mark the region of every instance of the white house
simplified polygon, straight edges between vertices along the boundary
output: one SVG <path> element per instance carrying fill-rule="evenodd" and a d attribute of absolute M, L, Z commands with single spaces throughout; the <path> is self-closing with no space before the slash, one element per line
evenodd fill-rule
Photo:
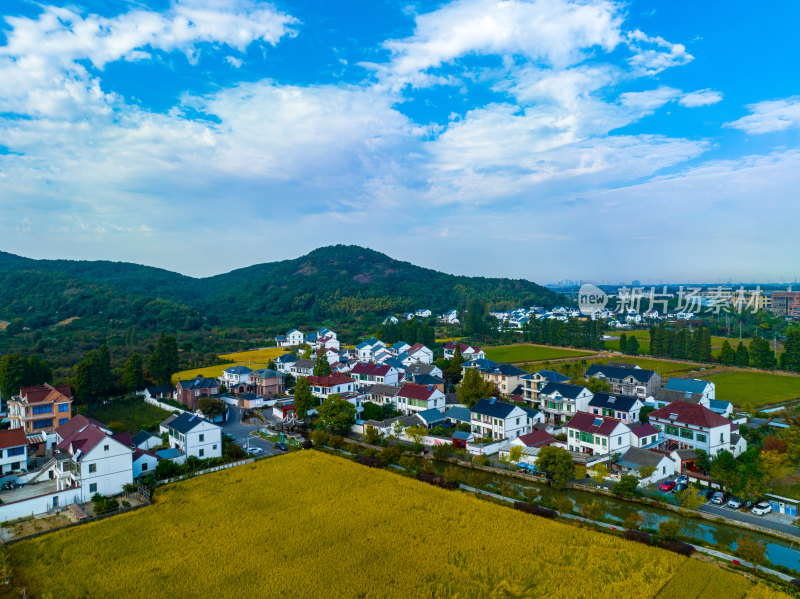
<path fill-rule="evenodd" d="M 412 415 L 416 413 L 431 409 L 437 409 L 444 412 L 445 404 L 445 394 L 436 387 L 429 385 L 427 386 L 410 383 L 406 383 L 400 389 L 394 397 L 396 409 L 402 412 L 406 415 Z"/>
<path fill-rule="evenodd" d="M 640 411 L 644 404 L 642 400 L 635 396 L 621 395 L 603 392 L 598 392 L 589 400 L 587 411 L 595 415 L 605 416 L 618 419 L 628 424 L 634 423 L 639 421 Z"/>
<path fill-rule="evenodd" d="M 593 415 L 586 412 L 578 412 L 565 426 L 568 435 L 567 439 L 570 451 L 601 455 L 627 452 L 631 445 L 631 439 L 630 428 L 624 423 L 617 419 Z"/>
<path fill-rule="evenodd" d="M 133 472 L 133 478 L 136 479 L 142 476 L 146 476 L 154 472 L 158 462 L 158 456 L 152 451 L 137 448 L 133 452 L 132 458 Z"/>
<path fill-rule="evenodd" d="M 160 436 L 145 431 L 141 431 L 132 437 L 132 441 L 135 447 L 140 449 L 149 450 L 162 444 L 162 440 Z"/>
<path fill-rule="evenodd" d="M 85 418 L 77 416 L 54 431 L 59 441 L 54 456 L 57 465 L 53 473 L 55 478 L 59 479 L 59 491 L 79 483 L 77 492 L 81 502 L 90 501 L 93 495 L 98 494 L 106 496 L 121 493 L 125 484 L 131 484 L 133 480 L 132 447 L 109 434 L 107 429 L 102 429 Z"/>
<path fill-rule="evenodd" d="M 318 376 L 307 376 L 308 380 L 311 386 L 311 391 L 314 396 L 323 400 L 329 396 L 335 394 L 343 394 L 355 391 L 355 381 L 350 377 L 341 373 L 336 372 L 330 375 Z"/>
<path fill-rule="evenodd" d="M 458 345 L 462 356 L 465 360 L 480 359 L 485 359 L 485 353 L 481 348 L 463 343 L 449 342 L 444 347 L 444 358 L 448 360 L 452 359 L 454 356 L 455 350 Z"/>
<path fill-rule="evenodd" d="M 296 346 L 303 345 L 305 341 L 305 338 L 303 333 L 296 329 L 291 329 L 286 335 L 286 346 Z"/>
<path fill-rule="evenodd" d="M 507 439 L 511 440 L 530 432 L 529 417 L 528 413 L 515 404 L 498 400 L 494 398 L 479 400 L 470 410 L 472 432 L 478 437 L 483 437 L 493 439 Z"/>
<path fill-rule="evenodd" d="M 200 459 L 222 457 L 222 431 L 221 427 L 191 413 L 186 412 L 161 424 L 166 424 L 170 447 L 177 449 L 187 456 L 194 456 Z"/>
<path fill-rule="evenodd" d="M 250 384 L 250 376 L 253 372 L 253 370 L 245 366 L 234 366 L 223 370 L 223 374 L 219 378 L 220 382 L 226 385 L 226 387 L 231 388 L 240 385 L 246 385 Z"/>
<path fill-rule="evenodd" d="M 4 475 L 13 472 L 23 471 L 27 470 L 28 465 L 27 444 L 27 438 L 23 428 L 0 430 L 0 474 Z"/>
<path fill-rule="evenodd" d="M 422 344 L 416 343 L 409 348 L 406 352 L 411 358 L 413 362 L 417 362 L 425 364 L 433 364 L 433 351 Z"/>
<path fill-rule="evenodd" d="M 382 384 L 394 386 L 398 385 L 399 374 L 396 368 L 386 364 L 376 364 L 363 362 L 357 364 L 349 371 L 349 375 L 355 382 L 355 386 L 359 389 L 377 384 Z"/>
<path fill-rule="evenodd" d="M 537 400 L 539 409 L 545 414 L 547 421 L 556 424 L 560 424 L 567 421 L 579 412 L 588 412 L 589 404 L 593 396 L 592 392 L 584 386 L 565 383 L 548 382 L 538 393 Z"/>
<path fill-rule="evenodd" d="M 746 441 L 737 433 L 738 427 L 729 420 L 702 405 L 680 401 L 676 401 L 668 405 L 652 412 L 648 416 L 649 423 L 660 430 L 669 449 L 702 449 L 713 456 L 724 450 L 730 451 L 736 457 L 746 450 Z"/>
<path fill-rule="evenodd" d="M 338 334 L 332 330 L 324 327 L 317 331 L 317 335 L 319 339 L 328 338 L 335 340 L 338 340 Z"/>
<path fill-rule="evenodd" d="M 709 408 L 708 402 L 715 400 L 715 383 L 710 381 L 697 379 L 689 379 L 670 377 L 664 386 L 665 389 L 686 393 L 699 394 L 706 401 L 702 402 Z"/>
<path fill-rule="evenodd" d="M 675 463 L 669 456 L 634 447 L 631 447 L 614 463 L 613 468 L 623 475 L 633 475 L 641 478 L 640 486 L 646 486 L 660 480 L 671 477 L 675 475 Z M 653 472 L 648 477 L 642 478 L 642 471 L 648 468 L 653 468 Z"/>

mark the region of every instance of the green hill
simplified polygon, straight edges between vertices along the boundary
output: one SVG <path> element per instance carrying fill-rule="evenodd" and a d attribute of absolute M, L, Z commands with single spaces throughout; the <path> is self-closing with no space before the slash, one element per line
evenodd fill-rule
<path fill-rule="evenodd" d="M 435 312 L 463 306 L 470 297 L 481 297 L 494 309 L 536 304 L 550 306 L 563 302 L 564 298 L 530 281 L 511 279 L 455 276 L 396 260 L 376 251 L 356 246 L 338 245 L 320 248 L 300 258 L 251 266 L 208 278 L 193 278 L 162 269 L 122 262 L 98 261 L 36 260 L 0 252 L 0 318 L 7 320 L 22 319 L 21 325 L 32 329 L 55 324 L 66 318 L 81 316 L 80 326 L 135 325 L 149 329 L 196 329 L 203 321 L 229 325 L 276 325 L 298 321 L 330 321 L 428 308 Z"/>

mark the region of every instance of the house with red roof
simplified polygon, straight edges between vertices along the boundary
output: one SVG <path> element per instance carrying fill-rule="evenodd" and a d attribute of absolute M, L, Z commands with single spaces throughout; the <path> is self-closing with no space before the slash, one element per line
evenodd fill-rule
<path fill-rule="evenodd" d="M 411 358 L 412 363 L 415 362 L 425 364 L 433 364 L 433 351 L 424 345 L 419 343 L 416 343 L 404 352 Z"/>
<path fill-rule="evenodd" d="M 342 373 L 335 372 L 330 375 L 318 376 L 311 375 L 307 377 L 310 384 L 312 393 L 314 396 L 323 400 L 329 396 L 335 394 L 341 394 L 353 392 L 355 389 L 355 383 L 354 379 Z"/>
<path fill-rule="evenodd" d="M 665 448 L 670 451 L 678 449 L 702 449 L 713 456 L 725 450 L 730 451 L 736 457 L 747 449 L 747 441 L 738 434 L 738 426 L 726 418 L 702 405 L 683 401 L 676 401 L 647 415 L 649 423 L 660 430 L 663 436 Z"/>
<path fill-rule="evenodd" d="M 596 415 L 585 412 L 578 412 L 566 423 L 568 447 L 570 451 L 598 455 L 625 453 L 631 446 L 631 436 L 630 429 L 625 423 L 618 419 Z"/>
<path fill-rule="evenodd" d="M 397 386 L 399 377 L 399 373 L 397 369 L 390 365 L 386 364 L 378 364 L 366 362 L 360 362 L 352 367 L 348 374 L 355 382 L 355 387 L 359 389 L 379 384 L 386 385 Z"/>
<path fill-rule="evenodd" d="M 449 342 L 444 347 L 444 358 L 448 360 L 452 359 L 454 356 L 456 346 L 458 346 L 461 352 L 462 356 L 465 360 L 480 359 L 485 359 L 485 353 L 481 348 L 464 343 Z"/>
<path fill-rule="evenodd" d="M 26 387 L 21 389 L 19 394 L 8 401 L 8 417 L 11 423 L 10 428 L 14 429 L 19 428 L 29 435 L 37 433 L 50 433 L 70 419 L 71 415 L 72 391 L 68 385 L 54 386 L 46 384 L 38 386 Z"/>
<path fill-rule="evenodd" d="M 27 470 L 27 461 L 28 457 L 27 450 L 28 441 L 23 428 L 0 430 L 0 474 L 4 475 L 9 473 Z"/>
<path fill-rule="evenodd" d="M 54 453 L 56 463 L 53 473 L 58 482 L 58 491 L 77 485 L 76 493 L 80 502 L 87 502 L 97 493 L 104 495 L 114 495 L 122 492 L 124 486 L 133 482 L 133 445 L 130 435 L 124 436 L 112 435 L 108 429 L 98 426 L 85 417 L 79 416 L 55 430 L 58 441 Z"/>
<path fill-rule="evenodd" d="M 431 409 L 436 409 L 443 411 L 445 407 L 445 394 L 436 387 L 432 385 L 420 385 L 412 383 L 407 383 L 403 385 L 395 396 L 396 409 L 402 412 L 406 415 L 413 415 L 419 412 Z"/>

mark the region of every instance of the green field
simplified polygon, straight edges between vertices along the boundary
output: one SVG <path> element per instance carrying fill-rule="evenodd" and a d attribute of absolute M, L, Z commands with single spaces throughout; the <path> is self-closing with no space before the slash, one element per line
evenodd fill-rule
<path fill-rule="evenodd" d="M 635 363 L 644 369 L 654 370 L 659 373 L 662 377 L 676 373 L 687 373 L 699 367 L 696 363 L 654 359 L 645 357 L 624 355 L 611 358 L 607 358 L 591 361 L 592 364 L 604 364 L 611 361 Z"/>
<path fill-rule="evenodd" d="M 88 407 L 82 405 L 79 409 L 80 413 L 98 420 L 112 428 L 115 432 L 128 431 L 134 434 L 141 430 L 156 431 L 160 423 L 172 414 L 156 406 L 148 404 L 140 399 L 121 399 L 110 401 L 104 405 Z"/>
<path fill-rule="evenodd" d="M 501 363 L 514 363 L 531 362 L 564 358 L 578 357 L 592 355 L 594 352 L 575 350 L 549 346 L 528 344 L 514 344 L 512 345 L 489 347 L 483 348 L 486 354 L 486 358 Z"/>
<path fill-rule="evenodd" d="M 619 338 L 611 341 L 607 340 L 605 342 L 605 346 L 608 350 L 615 351 L 620 351 L 620 343 Z M 650 341 L 647 339 L 639 339 L 639 352 L 647 354 L 650 350 Z"/>
<path fill-rule="evenodd" d="M 761 584 L 702 561 L 576 526 L 533 516 L 454 491 L 446 491 L 391 472 L 368 468 L 347 460 L 314 451 L 302 451 L 168 485 L 156 491 L 154 505 L 114 517 L 8 545 L 15 587 L 27 587 L 27 597 L 192 598 L 196 597 L 373 598 L 540 598 L 565 599 L 605 597 L 646 599 L 655 597 L 684 598 L 767 599 L 785 596 Z"/>
<path fill-rule="evenodd" d="M 800 398 L 800 377 L 767 373 L 741 371 L 743 372 L 727 372 L 704 377 L 716 384 L 716 399 L 731 401 L 736 407 L 751 409 L 787 400 Z"/>

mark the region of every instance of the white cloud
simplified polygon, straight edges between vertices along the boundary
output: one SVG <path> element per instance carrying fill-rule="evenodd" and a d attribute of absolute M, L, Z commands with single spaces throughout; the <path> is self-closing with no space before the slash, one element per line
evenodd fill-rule
<path fill-rule="evenodd" d="M 668 68 L 686 64 L 695 58 L 686 51 L 685 45 L 672 43 L 659 36 L 649 36 L 639 30 L 628 33 L 628 45 L 636 53 L 628 60 L 636 72 L 642 75 L 655 75 Z"/>
<path fill-rule="evenodd" d="M 425 71 L 467 55 L 520 55 L 531 60 L 542 61 L 551 66 L 562 68 L 580 61 L 592 47 L 598 47 L 608 51 L 613 50 L 620 41 L 620 9 L 616 3 L 603 0 L 580 2 L 565 0 L 458 0 L 429 13 L 417 15 L 415 34 L 408 38 L 386 42 L 384 46 L 392 52 L 392 64 L 383 69 L 383 74 L 396 82 L 425 83 Z"/>
<path fill-rule="evenodd" d="M 620 95 L 620 102 L 624 107 L 634 109 L 641 114 L 650 114 L 667 103 L 681 95 L 681 91 L 670 87 L 662 86 L 656 89 L 638 92 L 628 92 Z"/>
<path fill-rule="evenodd" d="M 723 95 L 721 92 L 709 89 L 703 89 L 685 94 L 678 100 L 679 104 L 685 107 L 697 107 L 713 105 L 722 101 Z"/>
<path fill-rule="evenodd" d="M 785 99 L 759 102 L 747 106 L 751 114 L 729 123 L 724 126 L 743 130 L 751 134 L 759 134 L 782 131 L 794 127 L 800 126 L 800 96 L 794 96 Z"/>

